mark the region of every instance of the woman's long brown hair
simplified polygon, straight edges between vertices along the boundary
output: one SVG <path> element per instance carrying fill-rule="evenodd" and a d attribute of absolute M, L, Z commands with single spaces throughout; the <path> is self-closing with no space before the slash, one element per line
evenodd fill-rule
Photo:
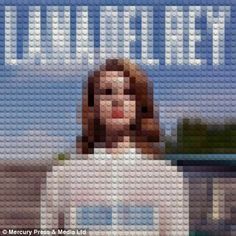
<path fill-rule="evenodd" d="M 82 137 L 77 137 L 76 143 L 77 153 L 89 154 L 94 152 L 95 144 L 100 143 L 100 148 L 102 142 L 106 148 L 107 147 L 106 126 L 100 124 L 99 111 L 97 107 L 95 108 L 94 95 L 98 93 L 98 89 L 95 85 L 100 79 L 100 74 L 109 71 L 123 72 L 124 77 L 129 77 L 131 95 L 135 95 L 136 107 L 136 125 L 130 125 L 130 130 L 129 134 L 131 142 L 134 142 L 137 149 L 141 150 L 141 153 L 146 154 L 160 154 L 159 141 L 159 117 L 155 116 L 153 100 L 153 87 L 151 82 L 139 67 L 128 60 L 122 59 L 107 59 L 105 65 L 100 66 L 100 70 L 94 72 L 88 79 L 87 87 L 84 89 L 82 105 Z"/>

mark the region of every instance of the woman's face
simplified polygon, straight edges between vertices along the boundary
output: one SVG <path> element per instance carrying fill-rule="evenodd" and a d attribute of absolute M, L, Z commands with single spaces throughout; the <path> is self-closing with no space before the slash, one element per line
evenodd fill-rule
<path fill-rule="evenodd" d="M 124 76 L 123 72 L 112 71 L 108 71 L 101 74 L 99 82 L 99 92 L 95 96 L 95 103 L 99 108 L 100 123 L 106 125 L 106 127 L 111 128 L 115 130 L 119 130 L 123 128 L 127 128 L 128 125 L 135 124 L 136 108 L 135 95 L 131 95 L 130 90 L 130 85 L 129 78 Z"/>

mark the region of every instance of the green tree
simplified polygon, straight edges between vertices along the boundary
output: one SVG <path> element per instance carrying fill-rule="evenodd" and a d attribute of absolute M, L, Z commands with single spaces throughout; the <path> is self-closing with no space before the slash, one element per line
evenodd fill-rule
<path fill-rule="evenodd" d="M 177 143 L 172 142 L 167 140 L 166 147 L 166 152 L 169 153 L 194 154 L 231 154 L 236 153 L 236 123 L 215 124 L 211 124 L 205 123 L 199 119 L 193 120 L 187 119 L 183 119 L 183 121 L 178 124 L 177 131 Z"/>

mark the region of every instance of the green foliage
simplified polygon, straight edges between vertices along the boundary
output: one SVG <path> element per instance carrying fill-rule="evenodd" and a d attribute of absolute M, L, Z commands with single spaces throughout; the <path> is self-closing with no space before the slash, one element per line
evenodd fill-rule
<path fill-rule="evenodd" d="M 189 236 L 214 236 L 212 234 L 205 232 L 195 231 L 196 232 L 191 231 L 193 232 L 190 232 Z"/>
<path fill-rule="evenodd" d="M 177 131 L 177 144 L 170 141 L 166 141 L 166 152 L 169 153 L 194 154 L 231 154 L 236 153 L 236 123 L 216 124 L 208 124 L 203 122 L 199 119 L 193 121 L 188 119 L 184 119 L 181 123 L 178 124 Z"/>
<path fill-rule="evenodd" d="M 57 154 L 57 155 L 55 159 L 59 161 L 69 160 L 70 158 L 70 154 L 68 153 L 61 153 Z"/>

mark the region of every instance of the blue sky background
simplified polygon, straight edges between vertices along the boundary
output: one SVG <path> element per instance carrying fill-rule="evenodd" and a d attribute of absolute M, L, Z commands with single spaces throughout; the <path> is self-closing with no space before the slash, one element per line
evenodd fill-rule
<path fill-rule="evenodd" d="M 70 5 L 90 5 L 91 19 L 94 23 L 95 35 L 95 47 L 99 47 L 98 13 L 99 5 L 151 5 L 157 8 L 154 29 L 155 33 L 154 38 L 154 55 L 160 59 L 160 66 L 152 66 L 140 65 L 154 82 L 155 104 L 159 106 L 161 125 L 167 136 L 171 134 L 171 130 L 175 128 L 178 118 L 187 117 L 194 118 L 199 117 L 212 122 L 221 122 L 228 118 L 235 117 L 236 111 L 236 21 L 236 2 L 226 0 L 222 1 L 163 1 L 74 1 L 70 0 Z M 75 136 L 81 133 L 81 127 L 76 121 L 76 111 L 80 104 L 82 87 L 82 82 L 87 76 L 87 68 L 76 67 L 76 73 L 70 73 L 69 67 L 63 67 L 63 73 L 49 68 L 44 70 L 35 68 L 35 71 L 22 66 L 4 66 L 4 5 L 19 5 L 19 15 L 24 16 L 28 5 L 43 5 L 42 12 L 46 5 L 59 5 L 57 1 L 28 1 L 16 0 L 0 2 L 0 158 L 42 158 L 63 151 L 74 152 Z M 202 37 L 206 36 L 201 46 L 196 48 L 197 55 L 208 60 L 208 64 L 200 67 L 187 66 L 164 66 L 164 39 L 163 10 L 165 5 L 212 5 L 216 6 L 223 5 L 231 5 L 231 15 L 230 22 L 226 24 L 225 43 L 225 65 L 214 67 L 211 63 L 211 42 L 206 34 L 206 25 L 204 17 L 199 22 L 202 32 Z M 18 30 L 18 58 L 22 58 L 23 52 L 23 45 L 22 41 L 25 31 Z M 139 48 L 138 44 L 134 48 L 137 59 L 139 56 Z M 24 22 L 18 22 L 19 26 L 26 25 L 27 32 L 27 18 Z M 67 1 L 60 1 L 60 5 L 68 5 Z"/>

